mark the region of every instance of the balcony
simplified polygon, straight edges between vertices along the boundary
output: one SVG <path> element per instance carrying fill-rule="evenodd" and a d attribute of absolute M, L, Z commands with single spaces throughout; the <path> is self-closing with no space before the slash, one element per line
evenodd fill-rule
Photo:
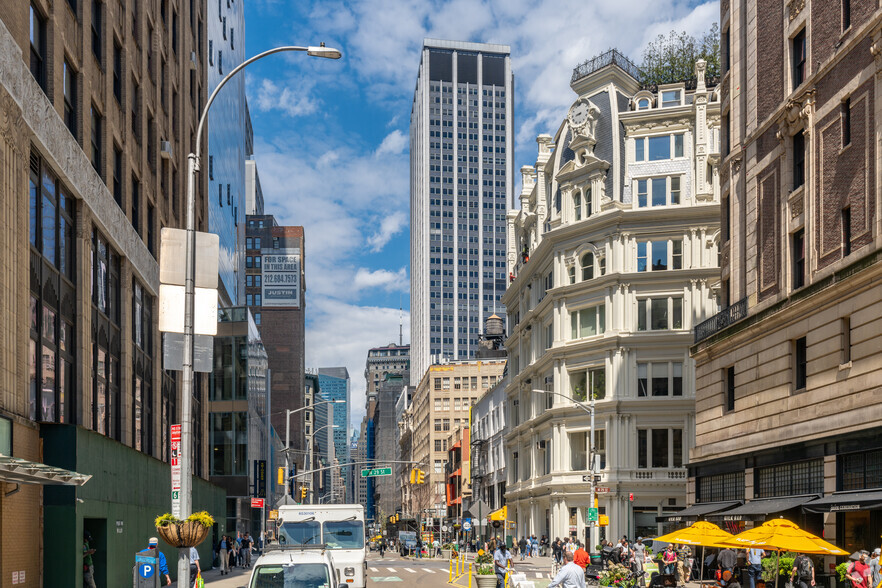
<path fill-rule="evenodd" d="M 702 322 L 696 325 L 694 333 L 694 343 L 698 343 L 710 337 L 716 333 L 741 320 L 747 316 L 747 298 L 744 298 L 724 309 L 709 319 Z"/>
<path fill-rule="evenodd" d="M 636 80 L 640 80 L 644 77 L 642 71 L 629 59 L 617 50 L 611 49 L 604 53 L 580 64 L 574 69 L 571 80 L 571 84 L 600 70 L 606 67 L 614 65 L 618 67 Z"/>

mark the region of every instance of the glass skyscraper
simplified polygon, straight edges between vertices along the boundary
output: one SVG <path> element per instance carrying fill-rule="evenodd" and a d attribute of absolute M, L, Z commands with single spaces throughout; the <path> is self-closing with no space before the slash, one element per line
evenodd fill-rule
<path fill-rule="evenodd" d="M 484 319 L 493 314 L 506 317 L 500 298 L 506 287 L 506 211 L 513 206 L 513 82 L 509 46 L 425 39 L 412 107 L 410 133 L 411 191 L 411 383 L 417 385 L 430 364 L 442 359 L 461 360 L 474 358 Z"/>
<path fill-rule="evenodd" d="M 322 399 L 330 401 L 341 400 L 346 404 L 324 405 L 333 408 L 333 440 L 336 457 L 341 465 L 350 462 L 349 422 L 350 418 L 350 377 L 348 371 L 345 367 L 336 367 L 332 368 L 318 368 L 319 383 Z M 343 477 L 348 481 L 349 469 L 343 468 Z"/>

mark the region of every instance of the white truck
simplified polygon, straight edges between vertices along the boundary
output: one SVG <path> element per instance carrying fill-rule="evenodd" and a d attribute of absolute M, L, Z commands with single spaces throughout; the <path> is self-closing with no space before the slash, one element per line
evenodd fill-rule
<path fill-rule="evenodd" d="M 279 545 L 288 547 L 300 545 L 323 544 L 327 546 L 334 564 L 340 586 L 359 588 L 366 588 L 366 559 L 364 506 L 356 504 L 330 504 L 328 505 L 296 505 L 280 507 L 277 522 L 278 527 L 277 534 Z"/>

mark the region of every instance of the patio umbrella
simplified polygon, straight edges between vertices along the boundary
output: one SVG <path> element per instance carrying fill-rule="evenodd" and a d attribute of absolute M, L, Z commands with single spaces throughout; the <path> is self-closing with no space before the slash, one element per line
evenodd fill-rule
<path fill-rule="evenodd" d="M 809 554 L 832 555 L 849 555 L 847 552 L 824 540 L 802 529 L 790 521 L 781 518 L 768 521 L 762 525 L 745 531 L 729 539 L 720 541 L 717 545 L 735 547 L 761 549 L 776 552 L 776 570 L 781 551 L 788 551 Z M 779 574 L 775 573 L 776 588 Z"/>
<path fill-rule="evenodd" d="M 704 550 L 705 546 L 716 546 L 722 541 L 733 538 L 734 536 L 712 523 L 704 521 L 697 521 L 690 526 L 656 538 L 655 540 L 669 543 L 684 544 L 702 546 L 701 568 L 699 582 L 703 581 L 704 557 Z"/>

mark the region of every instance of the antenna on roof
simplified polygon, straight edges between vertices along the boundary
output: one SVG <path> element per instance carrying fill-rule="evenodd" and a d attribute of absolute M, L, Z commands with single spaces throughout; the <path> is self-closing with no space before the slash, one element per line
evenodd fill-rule
<path fill-rule="evenodd" d="M 400 298 L 399 303 L 399 347 L 403 346 L 403 326 L 402 303 L 402 294 L 400 294 L 399 297 Z"/>

